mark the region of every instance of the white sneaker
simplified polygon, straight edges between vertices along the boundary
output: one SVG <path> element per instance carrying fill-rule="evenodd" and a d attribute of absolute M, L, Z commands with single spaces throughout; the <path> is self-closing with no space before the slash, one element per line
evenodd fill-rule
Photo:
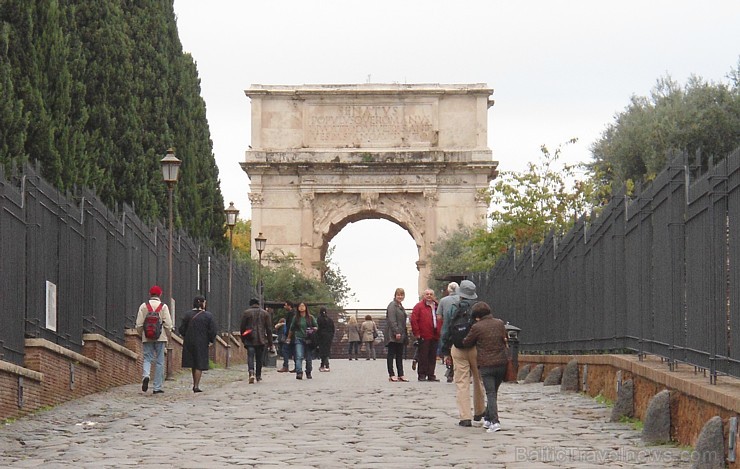
<path fill-rule="evenodd" d="M 483 426 L 485 429 L 489 429 L 492 425 L 492 422 L 489 421 L 484 419 Z"/>
<path fill-rule="evenodd" d="M 485 431 L 488 433 L 493 433 L 498 431 L 502 428 L 501 427 L 500 423 L 494 423 L 490 425 L 490 427 Z"/>

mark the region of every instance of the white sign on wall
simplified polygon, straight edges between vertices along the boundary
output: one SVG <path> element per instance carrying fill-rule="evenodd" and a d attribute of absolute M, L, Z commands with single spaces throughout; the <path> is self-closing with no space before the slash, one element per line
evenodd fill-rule
<path fill-rule="evenodd" d="M 46 281 L 46 328 L 53 331 L 57 331 L 57 286 L 53 283 L 49 281 Z"/>

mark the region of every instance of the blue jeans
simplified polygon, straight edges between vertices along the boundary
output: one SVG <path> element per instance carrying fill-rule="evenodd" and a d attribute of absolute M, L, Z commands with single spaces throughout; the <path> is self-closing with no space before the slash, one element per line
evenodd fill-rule
<path fill-rule="evenodd" d="M 302 362 L 305 357 L 306 363 L 306 373 L 312 373 L 312 349 L 306 346 L 304 339 L 300 338 L 295 338 L 295 352 L 296 356 L 295 361 L 295 367 L 296 373 L 302 373 Z"/>
<path fill-rule="evenodd" d="M 150 376 L 152 362 L 156 363 L 155 373 L 153 383 L 153 390 L 157 391 L 162 389 L 164 378 L 165 354 L 165 348 L 166 342 L 162 341 L 150 342 L 146 341 L 142 343 L 143 349 L 143 374 L 142 378 Z"/>
<path fill-rule="evenodd" d="M 295 358 L 294 353 L 294 343 L 283 343 L 282 346 L 282 352 L 283 364 L 282 368 L 287 369 L 289 368 L 289 358 Z"/>
<path fill-rule="evenodd" d="M 487 399 L 486 412 L 486 419 L 494 423 L 499 423 L 498 409 L 497 404 L 497 392 L 499 387 L 505 378 L 506 365 L 494 367 L 488 366 L 479 367 L 479 372 L 484 385 Z"/>

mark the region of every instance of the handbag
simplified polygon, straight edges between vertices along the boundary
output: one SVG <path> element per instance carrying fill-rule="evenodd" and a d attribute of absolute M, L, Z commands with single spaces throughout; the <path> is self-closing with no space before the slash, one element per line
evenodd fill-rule
<path fill-rule="evenodd" d="M 513 362 L 513 358 L 510 356 L 507 357 L 506 369 L 505 373 L 504 382 L 517 382 L 517 372 L 516 367 Z"/>
<path fill-rule="evenodd" d="M 317 345 L 315 332 L 317 331 L 317 327 L 308 327 L 306 330 L 306 334 L 304 340 L 305 345 L 309 346 L 310 347 Z"/>

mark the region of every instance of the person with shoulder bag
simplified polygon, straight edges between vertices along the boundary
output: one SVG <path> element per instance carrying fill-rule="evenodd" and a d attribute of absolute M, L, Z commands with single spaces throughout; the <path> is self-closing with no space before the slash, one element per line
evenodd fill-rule
<path fill-rule="evenodd" d="M 303 380 L 303 361 L 305 357 L 306 379 L 312 379 L 312 357 L 317 338 L 314 336 L 318 328 L 317 322 L 314 317 L 310 315 L 307 306 L 304 302 L 300 302 L 297 308 L 297 312 L 290 326 L 287 341 L 289 343 L 294 342 L 296 355 L 295 360 L 296 379 Z"/>
<path fill-rule="evenodd" d="M 193 299 L 193 309 L 184 316 L 178 330 L 183 339 L 182 357 L 181 364 L 183 368 L 191 368 L 193 383 L 193 392 L 202 392 L 199 385 L 203 371 L 208 370 L 210 366 L 209 355 L 209 346 L 215 341 L 217 334 L 217 327 L 212 313 L 206 310 L 207 301 L 204 296 L 198 295 Z"/>
<path fill-rule="evenodd" d="M 249 384 L 254 384 L 255 380 L 258 382 L 262 381 L 261 375 L 266 349 L 272 350 L 272 321 L 269 313 L 259 306 L 259 302 L 255 297 L 249 300 L 249 308 L 244 311 L 240 325 L 240 331 L 243 343 L 247 350 L 248 374 L 248 380 Z"/>

